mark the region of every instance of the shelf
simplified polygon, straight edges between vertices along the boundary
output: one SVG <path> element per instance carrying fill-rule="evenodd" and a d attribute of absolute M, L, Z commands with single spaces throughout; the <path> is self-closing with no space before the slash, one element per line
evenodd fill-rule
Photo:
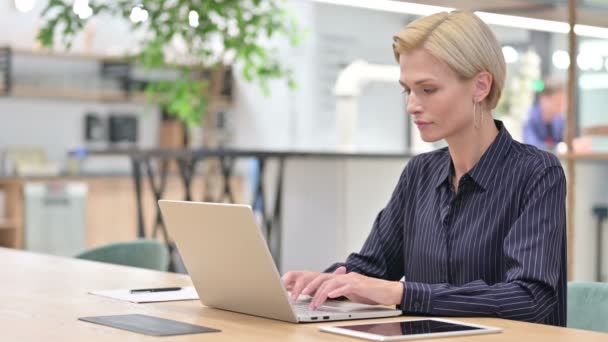
<path fill-rule="evenodd" d="M 127 56 L 103 55 L 90 54 L 86 53 L 62 52 L 51 51 L 45 50 L 31 50 L 16 48 L 11 48 L 11 52 L 14 54 L 30 56 L 43 57 L 57 58 L 66 59 L 84 59 L 96 61 L 117 62 L 125 62 L 130 58 Z"/>
<path fill-rule="evenodd" d="M 43 50 L 31 50 L 16 48 L 9 48 L 12 54 L 28 56 L 43 57 L 62 59 L 82 59 L 103 62 L 116 62 L 116 63 L 133 61 L 132 60 L 135 56 L 124 55 L 120 56 L 114 55 L 103 55 L 86 53 L 62 52 Z M 195 70 L 199 70 L 199 64 L 192 62 L 174 61 L 167 64 L 178 66 L 186 66 L 194 68 Z"/>
<path fill-rule="evenodd" d="M 85 91 L 81 89 L 58 89 L 24 86 L 13 86 L 10 93 L 10 96 L 27 98 L 40 98 L 61 99 L 70 100 L 93 101 L 113 102 L 136 101 L 141 102 L 146 101 L 146 96 L 145 92 L 131 92 L 129 97 L 125 96 L 125 92 L 118 90 L 97 90 Z"/>
<path fill-rule="evenodd" d="M 40 98 L 85 101 L 116 102 L 132 102 L 145 103 L 150 102 L 145 91 L 133 92 L 129 92 L 130 96 L 126 97 L 124 91 L 114 90 L 107 90 L 103 91 L 97 90 L 85 91 L 81 89 L 58 89 L 24 86 L 13 86 L 9 96 L 20 98 Z M 230 105 L 230 98 L 226 96 L 214 96 L 209 99 L 210 106 L 226 107 Z"/>
<path fill-rule="evenodd" d="M 81 53 L 58 52 L 43 50 L 31 50 L 7 47 L 0 47 L 0 96 L 5 97 L 38 98 L 44 98 L 66 100 L 112 102 L 142 102 L 146 103 L 153 102 L 147 96 L 145 91 L 141 90 L 146 83 L 153 80 L 147 79 L 135 79 L 133 75 L 136 64 L 132 56 L 120 56 L 100 55 Z M 46 57 L 66 59 L 80 59 L 89 60 L 100 64 L 101 73 L 98 77 L 111 80 L 116 82 L 116 89 L 109 89 L 105 90 L 99 89 L 84 90 L 80 88 L 58 88 L 23 85 L 18 84 L 12 74 L 13 64 L 12 60 L 17 56 L 27 56 Z M 223 107 L 231 103 L 232 85 L 232 67 L 227 67 L 222 69 L 202 70 L 201 77 L 211 81 L 209 91 L 211 95 L 209 101 L 211 105 Z"/>

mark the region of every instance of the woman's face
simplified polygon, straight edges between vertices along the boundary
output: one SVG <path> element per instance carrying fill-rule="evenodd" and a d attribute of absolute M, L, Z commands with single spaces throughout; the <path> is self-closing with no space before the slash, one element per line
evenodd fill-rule
<path fill-rule="evenodd" d="M 436 58 L 424 49 L 418 49 L 406 54 L 401 54 L 399 59 L 400 67 L 400 82 L 407 96 L 407 110 L 420 131 L 422 139 L 426 142 L 433 142 L 466 133 L 473 124 L 473 100 L 474 88 L 473 81 L 461 81 L 447 64 Z"/>

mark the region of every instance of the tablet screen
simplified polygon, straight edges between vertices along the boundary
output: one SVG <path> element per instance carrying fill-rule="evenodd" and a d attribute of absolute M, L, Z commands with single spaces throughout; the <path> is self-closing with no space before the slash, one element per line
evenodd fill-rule
<path fill-rule="evenodd" d="M 423 334 L 440 333 L 481 330 L 482 328 L 445 322 L 433 320 L 418 320 L 414 321 L 395 322 L 371 324 L 343 326 L 336 327 L 343 329 L 384 336 L 406 336 Z"/>

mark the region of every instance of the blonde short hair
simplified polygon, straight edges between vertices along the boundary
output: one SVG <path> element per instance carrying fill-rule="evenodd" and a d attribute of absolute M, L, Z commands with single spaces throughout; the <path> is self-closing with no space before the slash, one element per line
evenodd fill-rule
<path fill-rule="evenodd" d="M 493 76 L 493 83 L 485 101 L 487 106 L 490 110 L 496 107 L 503 88 L 506 76 L 506 67 L 502 50 L 495 36 L 488 26 L 478 16 L 471 12 L 461 11 L 453 11 L 449 13 L 442 12 L 417 19 L 409 24 L 393 38 L 393 50 L 398 63 L 400 54 L 412 52 L 417 49 L 422 48 L 444 62 L 463 80 L 470 80 L 480 72 L 487 71 Z"/>

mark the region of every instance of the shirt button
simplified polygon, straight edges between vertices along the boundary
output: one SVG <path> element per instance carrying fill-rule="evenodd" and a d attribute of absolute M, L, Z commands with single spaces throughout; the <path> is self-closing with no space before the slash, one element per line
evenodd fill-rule
<path fill-rule="evenodd" d="M 417 309 L 421 308 L 420 307 L 420 303 L 419 302 L 415 302 L 414 304 L 414 308 Z"/>

